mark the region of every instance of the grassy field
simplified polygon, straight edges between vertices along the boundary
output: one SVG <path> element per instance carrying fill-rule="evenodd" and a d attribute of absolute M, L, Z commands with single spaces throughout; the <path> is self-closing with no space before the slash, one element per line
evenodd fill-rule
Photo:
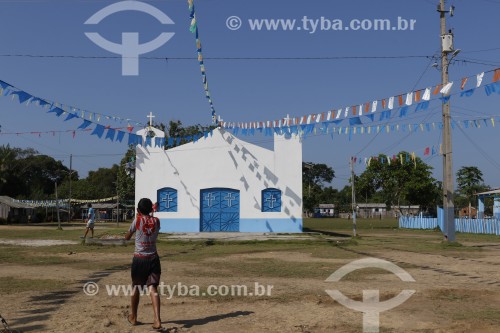
<path fill-rule="evenodd" d="M 500 323 L 500 291 L 500 279 L 496 269 L 500 263 L 500 237 L 489 235 L 457 234 L 458 244 L 443 243 L 441 231 L 435 230 L 400 230 L 396 219 L 357 219 L 358 237 L 352 238 L 352 220 L 338 219 L 305 219 L 303 231 L 311 233 L 308 240 L 231 241 L 221 240 L 173 240 L 162 234 L 157 244 L 166 280 L 199 285 L 206 289 L 207 285 L 254 281 L 276 285 L 276 293 L 269 297 L 243 300 L 228 296 L 184 298 L 181 302 L 169 303 L 167 315 L 180 317 L 193 312 L 191 306 L 206 314 L 196 332 L 234 332 L 234 326 L 225 327 L 219 316 L 220 312 L 251 308 L 258 320 L 248 322 L 246 327 L 258 327 L 254 330 L 241 329 L 242 332 L 280 331 L 301 332 L 360 332 L 360 315 L 341 307 L 325 294 L 324 279 L 343 265 L 357 259 L 375 257 L 389 260 L 412 274 L 418 281 L 418 295 L 408 308 L 404 307 L 392 317 L 386 315 L 380 332 L 495 332 Z M 84 245 L 80 240 L 85 225 L 63 225 L 63 230 L 57 230 L 57 224 L 21 226 L 0 226 L 0 239 L 21 242 L 33 240 L 68 240 L 74 244 L 36 247 L 0 244 L 0 297 L 7 300 L 22 299 L 11 308 L 0 307 L 0 313 L 11 318 L 21 318 L 16 322 L 20 328 L 32 327 L 32 317 L 22 317 L 26 309 L 21 304 L 29 305 L 29 311 L 46 311 L 44 303 L 34 305 L 33 300 L 62 296 L 61 300 L 72 299 L 75 311 L 58 306 L 52 307 L 51 320 L 40 320 L 37 331 L 57 332 L 68 331 L 66 325 L 77 325 L 96 332 L 105 331 L 89 323 L 84 323 L 77 318 L 81 307 L 85 307 L 87 313 L 97 318 L 115 318 L 122 313 L 127 300 L 119 300 L 120 305 L 113 307 L 117 300 L 108 299 L 92 300 L 98 303 L 88 304 L 89 299 L 80 297 L 82 281 L 97 278 L 112 282 L 128 282 L 133 245 L 119 246 Z M 388 287 L 380 296 L 382 300 L 391 298 L 399 293 L 401 287 L 390 272 L 378 269 L 363 269 L 351 273 L 343 279 L 354 287 L 345 294 L 362 301 L 358 285 L 368 282 L 397 287 L 395 291 Z M 124 235 L 129 223 L 122 223 L 118 228 L 113 224 L 97 224 L 95 236 Z M 350 319 L 333 329 L 329 321 L 311 314 L 323 312 L 327 318 L 333 310 Z M 400 320 L 410 312 L 417 322 L 410 324 Z M 427 308 L 442 308 L 444 315 L 426 312 Z M 282 324 L 267 316 L 270 312 L 281 318 Z M 305 310 L 310 315 L 298 316 L 289 313 Z M 99 313 L 103 301 L 111 311 Z M 117 332 L 127 331 L 126 327 L 114 324 Z M 445 321 L 448 328 L 457 323 L 456 328 L 440 330 Z M 479 319 L 484 329 L 475 330 Z M 428 323 L 418 329 L 420 321 Z M 183 326 L 189 333 L 189 326 Z"/>

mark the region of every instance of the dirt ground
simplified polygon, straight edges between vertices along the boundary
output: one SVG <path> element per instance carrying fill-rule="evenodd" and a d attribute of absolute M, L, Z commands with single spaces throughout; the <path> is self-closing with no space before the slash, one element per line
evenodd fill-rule
<path fill-rule="evenodd" d="M 452 251 L 445 253 L 420 253 L 398 248 L 398 243 L 392 243 L 389 235 L 378 235 L 387 238 L 387 243 L 372 245 L 368 242 L 359 246 L 332 247 L 332 254 L 323 257 L 307 252 L 307 245 L 299 250 L 266 251 L 205 256 L 195 260 L 171 260 L 172 256 L 160 253 L 163 272 L 161 280 L 170 285 L 202 286 L 201 290 L 210 285 L 247 285 L 249 292 L 254 292 L 255 282 L 262 286 L 272 286 L 272 294 L 265 296 L 174 296 L 162 295 L 161 317 L 167 332 L 362 332 L 363 315 L 334 301 L 324 290 L 337 289 L 353 299 L 362 300 L 362 290 L 380 290 L 380 301 L 390 299 L 405 289 L 416 290 L 415 294 L 403 304 L 380 314 L 380 332 L 500 332 L 500 242 L 483 242 L 463 244 L 474 251 Z M 23 279 L 39 278 L 65 282 L 49 290 L 23 291 L 1 295 L 0 312 L 13 329 L 23 332 L 150 332 L 152 320 L 151 303 L 147 296 L 142 296 L 139 311 L 139 319 L 143 324 L 131 328 L 125 318 L 129 308 L 129 298 L 125 296 L 108 296 L 105 285 L 129 284 L 129 264 L 133 248 L 127 247 L 126 251 L 82 251 L 56 254 L 66 259 L 90 261 L 101 268 L 66 266 L 60 264 L 26 265 L 19 263 L 0 263 L 0 278 Z M 403 282 L 396 276 L 385 271 L 373 270 L 365 274 L 352 273 L 341 282 L 324 282 L 335 270 L 355 260 L 368 257 L 387 260 L 406 270 L 416 282 Z M 95 282 L 100 287 L 98 295 L 88 297 L 81 288 L 89 281 Z M 291 277 L 287 276 L 286 267 L 303 268 L 303 276 L 295 272 Z M 271 266 L 263 270 L 253 270 L 252 263 Z M 280 265 L 275 272 L 272 267 L 275 263 Z"/>

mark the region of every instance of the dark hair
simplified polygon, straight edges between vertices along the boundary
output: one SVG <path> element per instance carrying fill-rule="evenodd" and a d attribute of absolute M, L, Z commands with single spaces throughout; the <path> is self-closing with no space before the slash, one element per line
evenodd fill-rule
<path fill-rule="evenodd" d="M 153 205 L 151 200 L 147 198 L 141 198 L 138 204 L 138 209 L 140 213 L 146 215 L 150 214 L 153 210 Z"/>
<path fill-rule="evenodd" d="M 87 207 L 90 207 L 88 208 L 92 207 L 92 204 L 91 203 L 88 203 Z"/>

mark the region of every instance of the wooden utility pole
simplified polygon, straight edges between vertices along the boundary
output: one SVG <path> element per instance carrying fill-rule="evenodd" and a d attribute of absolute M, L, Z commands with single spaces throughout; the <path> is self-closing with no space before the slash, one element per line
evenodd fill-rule
<path fill-rule="evenodd" d="M 452 156 L 451 123 L 450 106 L 449 99 L 445 99 L 450 94 L 447 92 L 443 94 L 442 112 L 443 126 L 442 152 L 443 150 L 443 206 L 444 228 L 443 232 L 447 241 L 455 241 L 455 228 L 454 203 L 453 199 L 454 191 Z M 453 35 L 451 31 L 447 32 L 446 23 L 446 13 L 453 15 L 453 7 L 448 11 L 445 10 L 445 0 L 440 0 L 440 4 L 438 10 L 440 14 L 441 50 L 441 60 L 442 88 L 448 84 L 448 70 L 450 62 L 448 55 L 452 52 L 452 58 L 458 54 L 459 50 L 453 50 Z"/>
<path fill-rule="evenodd" d="M 353 227 L 353 237 L 357 237 L 357 232 L 356 211 L 356 207 L 355 186 L 355 182 L 354 163 L 353 158 L 352 156 L 350 161 L 351 175 L 351 180 L 352 200 L 352 207 Z"/>

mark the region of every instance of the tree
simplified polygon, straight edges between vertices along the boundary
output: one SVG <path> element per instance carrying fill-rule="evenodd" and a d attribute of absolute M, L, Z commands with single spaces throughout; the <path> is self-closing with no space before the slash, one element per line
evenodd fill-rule
<path fill-rule="evenodd" d="M 330 183 L 334 177 L 334 170 L 330 167 L 324 164 L 318 164 L 307 162 L 302 163 L 302 178 L 304 198 L 304 209 L 307 211 L 312 212 L 317 205 L 319 204 L 321 200 L 325 200 L 325 196 L 323 195 L 325 183 Z"/>
<path fill-rule="evenodd" d="M 212 130 L 216 128 L 216 126 L 203 126 L 199 124 L 185 127 L 183 126 L 181 121 L 177 120 L 178 121 L 170 121 L 168 125 L 161 123 L 158 125 L 152 125 L 156 128 L 164 132 L 167 139 L 170 138 L 175 138 L 173 139 L 181 138 L 181 142 L 174 141 L 174 147 L 184 144 L 189 141 L 184 138 L 191 136 L 198 135 L 206 132 L 207 131 Z"/>
<path fill-rule="evenodd" d="M 310 184 L 322 187 L 324 186 L 324 183 L 330 183 L 335 176 L 334 170 L 330 167 L 325 164 L 317 164 L 309 162 L 304 162 L 302 167 L 303 183 Z"/>
<path fill-rule="evenodd" d="M 118 194 L 121 200 L 135 200 L 135 183 L 134 179 L 135 159 L 135 149 L 132 145 L 127 151 L 124 157 L 121 161 L 118 171 L 117 179 L 118 183 Z"/>
<path fill-rule="evenodd" d="M 54 181 L 61 181 L 65 176 L 69 174 L 69 170 L 62 163 L 49 156 L 43 155 L 39 155 L 37 151 L 30 148 L 26 149 L 12 148 L 9 145 L 0 147 L 0 180 L 0 194 L 18 198 L 35 199 L 46 199 L 54 193 Z"/>
<path fill-rule="evenodd" d="M 462 166 L 457 172 L 456 176 L 457 182 L 458 192 L 466 197 L 468 203 L 469 209 L 469 219 L 471 216 L 471 204 L 473 195 L 479 191 L 484 187 L 482 175 L 483 175 L 479 168 L 472 166 Z"/>
<path fill-rule="evenodd" d="M 411 158 L 409 153 L 403 151 L 396 155 L 394 159 L 388 160 L 387 155 L 379 155 L 377 158 L 373 159 L 365 171 L 359 177 L 357 184 L 360 190 L 361 197 L 378 197 L 389 207 L 395 206 L 400 207 L 403 205 L 416 204 L 420 205 L 423 210 L 430 210 L 437 201 L 439 195 L 438 188 L 438 184 L 435 179 L 431 177 L 431 173 L 432 167 L 426 164 L 418 157 Z"/>

